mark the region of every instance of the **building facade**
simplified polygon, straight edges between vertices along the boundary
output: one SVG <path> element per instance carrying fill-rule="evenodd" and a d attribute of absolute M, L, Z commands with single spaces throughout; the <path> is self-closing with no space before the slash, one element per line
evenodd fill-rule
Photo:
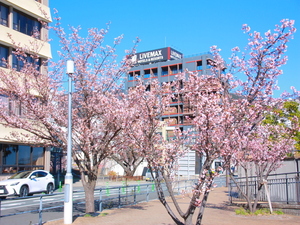
<path fill-rule="evenodd" d="M 132 57 L 135 65 L 129 72 L 126 84 L 126 90 L 136 85 L 138 78 L 142 79 L 146 84 L 149 79 L 156 79 L 160 82 L 172 82 L 177 74 L 186 70 L 196 72 L 200 75 L 209 74 L 211 73 L 211 67 L 210 62 L 212 62 L 212 55 L 208 52 L 189 57 L 184 57 L 183 54 L 169 47 L 138 53 Z M 194 113 L 193 112 L 187 101 L 184 100 L 184 96 L 178 96 L 177 98 L 172 100 L 169 110 L 162 115 L 162 120 L 168 122 L 169 126 L 177 126 L 184 130 L 191 128 L 192 124 L 185 117 L 190 116 Z M 203 159 L 197 155 L 194 151 L 189 151 L 185 156 L 178 161 L 178 176 L 192 176 L 201 172 Z M 222 160 L 216 160 L 212 166 L 213 168 L 217 168 L 220 164 Z M 172 130 L 167 132 L 167 138 L 172 138 L 173 134 Z"/>
<path fill-rule="evenodd" d="M 0 70 L 7 70 L 7 63 L 14 69 L 18 71 L 21 71 L 23 64 L 13 53 L 14 49 L 14 43 L 20 43 L 21 47 L 26 47 L 30 51 L 35 53 L 39 56 L 37 69 L 42 73 L 47 73 L 47 69 L 45 65 L 42 64 L 42 61 L 51 58 L 51 50 L 50 45 L 48 42 L 48 32 L 46 24 L 51 22 L 51 18 L 49 4 L 49 0 L 0 0 Z M 8 128 L 0 125 L 0 178 L 12 173 L 23 170 L 41 169 L 50 170 L 50 150 L 43 147 L 37 147 L 25 145 L 13 141 L 9 141 L 5 138 L 15 129 Z M 22 108 L 15 102 L 11 101 L 4 96 L 0 96 L 2 101 L 7 101 L 9 109 L 22 116 Z M 31 43 L 36 43 L 39 47 L 38 52 Z M 33 59 L 27 58 L 28 61 Z"/>

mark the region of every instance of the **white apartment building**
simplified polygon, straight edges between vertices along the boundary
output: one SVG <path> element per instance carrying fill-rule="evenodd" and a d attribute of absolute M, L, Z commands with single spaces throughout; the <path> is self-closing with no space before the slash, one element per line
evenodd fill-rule
<path fill-rule="evenodd" d="M 0 0 L 0 70 L 6 70 L 7 65 L 1 60 L 3 59 L 7 60 L 8 64 L 18 71 L 22 69 L 23 63 L 13 54 L 14 46 L 13 42 L 18 43 L 23 47 L 30 46 L 30 43 L 35 42 L 41 47 L 37 52 L 32 46 L 29 50 L 38 53 L 39 59 L 39 68 L 40 72 L 47 73 L 47 68 L 41 64 L 42 61 L 51 58 L 51 50 L 50 45 L 48 42 L 48 29 L 42 25 L 40 21 L 48 23 L 51 22 L 51 17 L 49 5 L 49 0 Z M 50 170 L 50 150 L 42 147 L 33 147 L 12 141 L 8 141 L 4 138 L 14 130 L 0 125 L 0 178 L 12 173 L 23 170 L 41 169 Z M 9 109 L 22 115 L 21 107 L 13 102 L 9 102 Z M 38 31 L 40 35 L 33 37 L 34 31 Z M 0 96 L 5 101 L 10 101 L 4 96 Z"/>

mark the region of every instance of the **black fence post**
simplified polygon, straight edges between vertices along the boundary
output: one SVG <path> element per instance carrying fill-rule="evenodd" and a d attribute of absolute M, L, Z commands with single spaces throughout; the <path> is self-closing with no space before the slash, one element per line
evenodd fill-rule
<path fill-rule="evenodd" d="M 256 185 L 259 185 L 255 183 L 257 183 L 257 180 L 254 180 L 254 199 L 256 199 L 257 192 L 256 191 Z"/>
<path fill-rule="evenodd" d="M 100 192 L 99 201 L 99 211 L 102 212 L 102 203 L 103 205 L 102 200 L 102 188 L 100 188 Z"/>
<path fill-rule="evenodd" d="M 231 205 L 232 203 L 232 188 L 231 181 L 227 182 L 229 183 L 225 182 L 228 184 L 229 192 L 229 201 Z"/>
<path fill-rule="evenodd" d="M 121 187 L 117 188 L 119 189 L 119 194 L 118 199 L 119 203 L 118 208 L 122 207 L 121 206 Z"/>
<path fill-rule="evenodd" d="M 286 186 L 286 201 L 288 205 L 289 203 L 289 199 L 288 186 L 288 181 L 287 174 L 285 180 L 287 181 L 285 182 Z"/>
<path fill-rule="evenodd" d="M 136 186 L 134 186 L 134 206 L 136 203 Z"/>
<path fill-rule="evenodd" d="M 147 183 L 146 189 L 147 193 L 146 191 L 146 201 L 149 202 L 149 193 L 150 195 L 149 190 L 149 185 Z"/>
<path fill-rule="evenodd" d="M 39 214 L 39 225 L 42 225 L 43 224 L 42 219 L 42 196 L 43 198 L 42 194 L 40 197 L 40 201 Z"/>

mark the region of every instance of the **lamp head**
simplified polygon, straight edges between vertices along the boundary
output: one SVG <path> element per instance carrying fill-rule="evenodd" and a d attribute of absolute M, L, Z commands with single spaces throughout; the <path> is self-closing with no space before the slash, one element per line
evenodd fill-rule
<path fill-rule="evenodd" d="M 67 74 L 73 74 L 74 72 L 74 61 L 72 60 L 68 60 L 67 63 L 67 67 L 66 71 L 67 69 Z"/>

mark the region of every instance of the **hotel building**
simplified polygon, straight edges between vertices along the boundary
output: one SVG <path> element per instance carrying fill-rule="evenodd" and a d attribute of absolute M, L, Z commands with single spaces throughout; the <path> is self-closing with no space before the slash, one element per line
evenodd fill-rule
<path fill-rule="evenodd" d="M 158 79 L 159 82 L 172 82 L 177 74 L 186 70 L 197 72 L 199 76 L 211 73 L 211 67 L 210 62 L 212 62 L 212 55 L 208 52 L 188 57 L 184 57 L 183 54 L 170 47 L 164 47 L 166 48 L 157 49 L 145 52 L 138 53 L 133 56 L 133 61 L 135 62 L 135 66 L 129 71 L 128 78 L 126 85 L 126 90 L 135 86 L 138 78 L 142 79 L 146 84 L 148 79 Z M 192 116 L 193 113 L 187 101 L 185 101 L 184 96 L 178 96 L 177 98 L 172 100 L 169 110 L 163 114 L 161 119 L 168 122 L 169 126 L 178 126 L 180 129 L 185 130 L 192 127 L 192 124 L 185 118 L 188 116 Z M 200 173 L 202 166 L 203 159 L 197 155 L 194 151 L 189 151 L 185 156 L 178 161 L 178 176 L 188 176 L 198 174 Z M 217 160 L 213 163 L 213 169 L 219 166 L 221 162 Z M 167 133 L 167 138 L 172 138 L 173 134 L 172 128 Z"/>

